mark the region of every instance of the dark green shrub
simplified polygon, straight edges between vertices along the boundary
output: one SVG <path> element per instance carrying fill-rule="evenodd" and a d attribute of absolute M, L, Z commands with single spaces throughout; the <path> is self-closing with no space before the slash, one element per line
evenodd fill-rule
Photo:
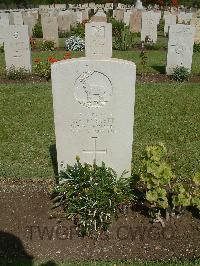
<path fill-rule="evenodd" d="M 146 51 L 143 49 L 142 49 L 139 56 L 140 56 L 141 64 L 141 65 L 146 66 L 147 65 L 148 57 Z"/>
<path fill-rule="evenodd" d="M 135 36 L 133 32 L 132 34 L 126 26 L 121 32 L 121 33 L 118 37 L 114 37 L 113 40 L 113 49 L 117 50 L 121 50 L 124 51 L 129 49 L 133 47 L 134 45 L 134 36 Z"/>
<path fill-rule="evenodd" d="M 160 35 L 164 35 L 164 27 L 165 23 L 164 19 L 161 19 L 158 25 L 158 31 Z"/>
<path fill-rule="evenodd" d="M 123 22 L 117 21 L 117 20 L 113 18 L 109 18 L 108 20 L 110 24 L 111 22 L 112 26 L 112 35 L 113 37 L 117 37 L 121 36 L 123 29 L 124 31 L 125 25 Z"/>
<path fill-rule="evenodd" d="M 17 69 L 13 66 L 11 67 L 7 70 L 6 71 L 6 75 L 8 79 L 15 80 L 21 80 L 26 78 L 30 73 L 29 71 L 24 68 L 21 68 Z"/>
<path fill-rule="evenodd" d="M 172 79 L 176 81 L 181 82 L 188 80 L 190 75 L 190 71 L 186 68 L 182 66 L 180 67 L 178 67 L 174 68 L 172 76 Z"/>
<path fill-rule="evenodd" d="M 200 43 L 194 43 L 194 45 L 193 49 L 194 53 L 199 52 L 200 52 Z"/>
<path fill-rule="evenodd" d="M 145 43 L 145 48 L 148 50 L 156 50 L 165 49 L 166 50 L 167 49 L 167 45 L 166 44 L 158 43 Z"/>
<path fill-rule="evenodd" d="M 36 23 L 33 29 L 33 38 L 43 38 L 42 26 L 40 22 L 39 22 L 37 23 Z"/>
<path fill-rule="evenodd" d="M 59 38 L 68 38 L 72 35 L 71 34 L 70 32 L 59 32 Z"/>
<path fill-rule="evenodd" d="M 42 78 L 44 78 L 48 81 L 51 77 L 51 64 L 50 60 L 46 60 L 42 61 L 41 59 L 37 58 L 35 60 L 35 65 L 33 67 L 34 74 Z"/>
<path fill-rule="evenodd" d="M 86 164 L 82 165 L 77 157 L 77 161 L 74 166 L 67 166 L 66 170 L 60 173 L 60 180 L 63 181 L 60 185 L 55 187 L 52 194 L 55 202 L 55 207 L 62 206 L 66 213 L 67 217 L 75 222 L 78 231 L 82 236 L 86 235 L 96 237 L 103 231 L 106 231 L 113 218 L 119 213 L 119 209 L 123 206 L 128 206 L 131 198 L 131 191 L 129 185 L 129 179 L 120 177 L 118 180 L 116 174 L 111 168 L 107 167 L 103 162 L 101 166 L 97 166 L 95 163 L 92 165 Z"/>
<path fill-rule="evenodd" d="M 74 36 L 82 38 L 86 37 L 85 36 L 85 25 L 82 23 L 78 23 L 76 27 L 73 27 L 71 31 L 71 35 Z"/>
<path fill-rule="evenodd" d="M 44 40 L 41 44 L 40 48 L 42 52 L 43 51 L 54 51 L 55 49 L 55 43 L 52 41 Z"/>
<path fill-rule="evenodd" d="M 113 16 L 113 10 L 109 9 L 107 12 L 107 17 L 112 18 Z"/>

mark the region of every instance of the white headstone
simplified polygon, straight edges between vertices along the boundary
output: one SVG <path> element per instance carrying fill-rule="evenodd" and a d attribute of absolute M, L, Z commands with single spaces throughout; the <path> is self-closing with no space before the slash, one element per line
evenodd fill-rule
<path fill-rule="evenodd" d="M 160 20 L 162 16 L 161 11 L 157 10 L 158 11 L 154 11 L 153 13 L 157 20 L 157 26 L 160 22 Z"/>
<path fill-rule="evenodd" d="M 1 47 L 4 43 L 6 38 L 7 29 L 9 25 L 7 25 L 1 24 L 1 21 L 0 23 L 0 45 Z"/>
<path fill-rule="evenodd" d="M 119 177 L 125 170 L 129 172 L 130 177 L 132 152 L 134 111 L 135 91 L 136 67 L 134 63 L 122 60 L 107 58 L 107 51 L 103 49 L 106 52 L 100 58 L 98 53 L 94 56 L 76 59 L 72 59 L 59 62 L 52 65 L 52 78 L 53 96 L 57 154 L 59 171 L 63 169 L 67 164 L 74 165 L 76 156 L 80 157 L 81 161 L 92 164 L 95 160 L 99 166 L 103 160 L 107 166 L 112 167 L 117 173 Z M 98 40 L 101 40 L 103 31 L 97 24 L 97 28 L 89 27 L 86 33 L 87 40 L 87 34 L 96 36 Z M 91 54 L 87 50 L 86 45 L 86 54 Z M 90 34 L 89 30 L 93 31 Z M 98 32 L 100 36 L 97 37 Z"/>
<path fill-rule="evenodd" d="M 55 4 L 54 7 L 56 9 L 58 9 L 63 10 L 61 9 L 65 10 L 66 8 L 66 4 Z"/>
<path fill-rule="evenodd" d="M 200 43 L 200 17 L 198 18 L 193 18 L 191 21 L 191 25 L 195 27 L 195 41 L 194 39 L 195 43 Z"/>
<path fill-rule="evenodd" d="M 106 11 L 111 10 L 113 10 L 113 3 L 105 3 L 105 9 Z"/>
<path fill-rule="evenodd" d="M 154 43 L 158 42 L 157 41 L 157 28 L 158 22 L 157 18 L 154 13 L 153 11 L 147 11 L 143 12 L 142 13 L 142 22 L 141 37 L 141 41 L 145 41 L 146 39 L 147 36 L 148 38 L 148 39 Z"/>
<path fill-rule="evenodd" d="M 92 22 L 107 22 L 107 17 L 103 10 L 98 10 L 97 12 L 91 19 Z"/>
<path fill-rule="evenodd" d="M 0 13 L 0 25 L 7 26 L 10 24 L 9 19 L 10 17 L 8 13 Z M 1 33 L 1 29 L 0 27 L 0 31 Z"/>
<path fill-rule="evenodd" d="M 130 18 L 132 11 L 130 10 L 126 10 L 128 11 L 124 12 L 124 21 L 123 21 L 127 27 L 128 25 L 129 27 L 130 22 Z"/>
<path fill-rule="evenodd" d="M 32 32 L 34 27 L 37 22 L 37 21 L 34 16 L 30 14 L 27 14 L 23 16 L 24 25 L 27 25 L 29 30 L 29 36 L 32 36 Z"/>
<path fill-rule="evenodd" d="M 82 23 L 83 21 L 83 15 L 82 11 L 76 11 L 76 15 L 77 21 L 78 23 Z"/>
<path fill-rule="evenodd" d="M 86 57 L 90 58 L 99 57 L 100 60 L 102 57 L 107 58 L 111 58 L 112 54 L 112 27 L 110 23 L 100 22 L 94 22 L 90 23 L 86 23 L 85 28 L 85 43 Z"/>
<path fill-rule="evenodd" d="M 94 9 L 96 8 L 96 6 L 94 2 L 90 2 L 92 3 L 89 3 L 89 8 Z"/>
<path fill-rule="evenodd" d="M 115 11 L 114 9 L 113 15 L 116 20 L 119 21 L 123 22 L 124 18 L 124 10 L 122 9 L 116 9 Z"/>
<path fill-rule="evenodd" d="M 10 25 L 11 26 L 7 26 L 6 33 L 6 38 L 4 44 L 5 54 L 6 68 L 9 69 L 14 65 L 15 69 L 23 68 L 29 71 L 31 71 L 31 58 L 30 47 L 28 30 L 28 26 L 24 25 L 20 26 Z"/>
<path fill-rule="evenodd" d="M 11 12 L 10 15 L 10 24 L 13 25 L 23 25 L 23 21 L 22 14 L 21 12 Z"/>
<path fill-rule="evenodd" d="M 83 21 L 90 19 L 89 18 L 88 9 L 84 9 L 86 10 L 82 10 L 82 17 Z"/>
<path fill-rule="evenodd" d="M 176 15 L 170 14 L 166 14 L 168 15 L 164 15 L 164 19 L 165 23 L 164 28 L 164 33 L 165 35 L 168 34 L 169 26 L 174 25 L 176 25 Z"/>
<path fill-rule="evenodd" d="M 70 29 L 72 22 L 72 15 L 70 11 L 60 11 L 58 17 L 58 28 L 60 32 L 69 32 L 70 30 Z"/>
<path fill-rule="evenodd" d="M 135 7 L 136 9 L 141 10 L 143 9 L 143 6 L 141 1 L 139 0 L 137 0 Z"/>
<path fill-rule="evenodd" d="M 42 19 L 42 25 L 43 35 L 43 39 L 49 41 L 53 41 L 55 45 L 55 47 L 59 47 L 58 29 L 58 22 L 56 17 L 50 16 L 44 16 Z"/>
<path fill-rule="evenodd" d="M 71 26 L 74 27 L 76 26 L 77 22 L 77 15 L 75 11 L 70 10 L 71 16 L 71 20 L 72 18 L 71 22 Z"/>
<path fill-rule="evenodd" d="M 178 22 L 181 23 L 189 24 L 192 18 L 192 13 L 190 13 L 180 12 L 178 15 Z"/>
<path fill-rule="evenodd" d="M 171 74 L 173 73 L 174 68 L 183 66 L 184 67 L 190 70 L 191 70 L 192 60 L 193 51 L 194 39 L 195 29 L 194 27 L 189 25 L 178 24 L 169 27 L 169 38 L 168 47 L 167 62 L 166 73 L 170 75 Z"/>

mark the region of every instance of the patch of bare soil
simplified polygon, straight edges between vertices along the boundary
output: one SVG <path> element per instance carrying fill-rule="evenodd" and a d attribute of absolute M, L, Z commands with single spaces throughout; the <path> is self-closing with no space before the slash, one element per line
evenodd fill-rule
<path fill-rule="evenodd" d="M 28 76 L 22 79 L 9 79 L 5 76 L 0 76 L 0 84 L 21 84 L 34 83 L 32 84 L 37 83 L 46 82 L 48 81 L 44 78 L 39 77 L 35 75 L 28 75 Z"/>
<path fill-rule="evenodd" d="M 200 257 L 200 219 L 188 211 L 184 216 L 179 219 L 175 218 L 166 224 L 166 228 L 162 228 L 160 224 L 152 224 L 147 216 L 138 210 L 130 210 L 127 216 L 121 215 L 118 220 L 113 222 L 108 233 L 101 236 L 99 240 L 95 241 L 87 237 L 79 237 L 75 230 L 74 224 L 64 218 L 64 214 L 60 215 L 56 214 L 51 210 L 52 204 L 48 191 L 51 182 L 42 181 L 34 182 L 9 182 L 5 181 L 0 183 L 0 257 L 9 259 L 20 258 L 25 258 L 31 262 L 33 259 L 74 260 L 111 260 L 124 259 L 151 260 L 188 259 Z"/>
<path fill-rule="evenodd" d="M 155 74 L 146 73 L 142 74 L 137 74 L 137 79 L 135 80 L 139 83 L 176 83 L 176 81 L 172 80 L 171 77 L 168 76 L 164 74 Z M 8 79 L 8 78 L 4 76 L 0 76 L 0 84 L 11 84 L 15 83 L 16 84 L 39 83 L 44 82 L 48 82 L 45 78 L 41 78 L 35 75 L 31 75 L 21 80 L 16 80 Z M 188 81 L 185 81 L 185 83 L 200 83 L 200 75 L 194 75 L 196 76 L 191 76 Z"/>
<path fill-rule="evenodd" d="M 142 74 L 138 74 L 137 77 L 136 81 L 139 83 L 177 83 L 176 81 L 172 80 L 172 78 L 171 77 L 164 74 L 149 74 L 151 73 L 145 74 L 146 73 Z M 200 76 L 196 75 L 195 76 L 191 76 L 188 81 L 185 81 L 185 83 L 200 83 Z"/>

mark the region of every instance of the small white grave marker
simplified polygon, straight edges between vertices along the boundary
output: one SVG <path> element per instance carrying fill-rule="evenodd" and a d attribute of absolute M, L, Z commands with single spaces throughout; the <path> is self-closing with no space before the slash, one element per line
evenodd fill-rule
<path fill-rule="evenodd" d="M 11 25 L 6 27 L 6 36 L 4 44 L 5 54 L 6 68 L 9 69 L 13 66 L 17 69 L 22 68 L 26 69 L 27 71 L 31 71 L 31 58 L 30 47 L 28 30 L 28 26 L 24 25 L 20 26 Z"/>
<path fill-rule="evenodd" d="M 90 58 L 92 57 L 96 57 L 98 56 L 100 60 L 102 57 L 107 58 L 111 58 L 112 56 L 112 27 L 110 23 L 100 22 L 94 22 L 90 23 L 87 23 L 85 27 L 85 43 L 86 57 Z"/>
<path fill-rule="evenodd" d="M 178 24 L 169 27 L 169 38 L 168 47 L 167 62 L 166 73 L 170 75 L 171 74 L 173 73 L 173 69 L 177 67 L 181 67 L 182 66 L 190 70 L 191 70 L 192 60 L 193 51 L 194 39 L 195 31 L 195 27 L 188 25 Z"/>

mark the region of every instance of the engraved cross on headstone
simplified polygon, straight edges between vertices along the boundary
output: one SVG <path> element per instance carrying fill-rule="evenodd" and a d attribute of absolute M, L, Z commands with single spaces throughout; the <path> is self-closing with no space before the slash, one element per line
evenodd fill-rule
<path fill-rule="evenodd" d="M 82 151 L 84 154 L 94 154 L 94 160 L 96 163 L 97 155 L 98 154 L 105 154 L 107 153 L 107 149 L 98 149 L 97 146 L 97 137 L 92 137 L 92 138 L 94 141 L 94 149 L 88 149 L 88 150 L 86 149 Z"/>

